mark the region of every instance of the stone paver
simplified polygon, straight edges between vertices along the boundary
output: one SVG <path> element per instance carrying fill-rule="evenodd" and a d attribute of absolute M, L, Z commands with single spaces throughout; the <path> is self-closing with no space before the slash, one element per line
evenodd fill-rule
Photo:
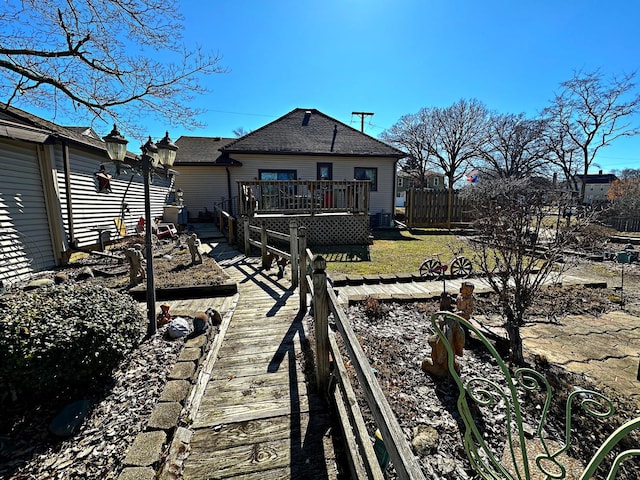
<path fill-rule="evenodd" d="M 178 419 L 182 409 L 181 403 L 176 402 L 159 402 L 152 412 L 148 424 L 148 428 L 152 429 L 167 430 L 174 428 L 177 424 Z"/>
<path fill-rule="evenodd" d="M 163 445 L 167 439 L 167 434 L 163 431 L 155 431 L 151 432 L 145 432 L 138 435 L 131 446 L 128 450 L 124 462 L 125 465 L 140 467 L 147 467 L 152 465 L 160 460 L 160 455 Z"/>
<path fill-rule="evenodd" d="M 191 383 L 185 380 L 169 380 L 166 385 L 161 395 L 160 400 L 164 402 L 183 402 L 188 394 L 191 387 Z"/>

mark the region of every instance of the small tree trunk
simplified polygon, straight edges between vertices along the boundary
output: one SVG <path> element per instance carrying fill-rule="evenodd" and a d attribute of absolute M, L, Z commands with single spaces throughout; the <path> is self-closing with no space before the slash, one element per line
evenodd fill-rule
<path fill-rule="evenodd" d="M 519 327 L 520 323 L 512 312 L 507 312 L 507 333 L 509 338 L 510 354 L 510 360 L 516 365 L 524 365 L 524 358 L 522 340 Z"/>

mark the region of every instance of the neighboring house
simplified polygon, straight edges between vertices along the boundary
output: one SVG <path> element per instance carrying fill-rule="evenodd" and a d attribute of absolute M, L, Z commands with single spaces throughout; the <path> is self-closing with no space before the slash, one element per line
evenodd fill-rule
<path fill-rule="evenodd" d="M 584 204 L 590 205 L 606 203 L 607 201 L 607 194 L 611 185 L 617 178 L 614 174 L 603 174 L 603 170 L 599 170 L 598 174 L 576 175 L 578 191 L 580 193 L 583 182 L 585 187 Z"/>
<path fill-rule="evenodd" d="M 0 178 L 0 279 L 5 285 L 28 278 L 33 272 L 53 267 L 65 263 L 74 249 L 96 246 L 102 241 L 113 240 L 126 230 L 126 234 L 135 233 L 138 220 L 144 216 L 144 195 L 142 177 L 128 170 L 118 176 L 114 165 L 110 163 L 102 140 L 91 128 L 63 127 L 18 109 L 0 105 L 0 158 L 4 171 Z M 169 192 L 170 180 L 155 176 L 151 189 L 152 217 L 161 219 L 165 200 Z M 123 221 L 124 228 L 118 229 L 115 221 Z M 132 162 L 136 159 L 133 155 L 127 155 Z"/>
<path fill-rule="evenodd" d="M 175 167 L 179 174 L 176 180 L 176 187 L 182 189 L 184 204 L 191 219 L 206 219 L 212 212 L 214 207 L 221 207 L 230 212 L 235 207 L 229 204 L 230 192 L 236 192 L 236 185 L 232 182 L 231 167 L 238 167 L 242 165 L 230 159 L 221 153 L 219 149 L 236 140 L 236 138 L 207 137 L 190 137 L 182 136 L 175 143 L 179 147 L 176 157 Z"/>
<path fill-rule="evenodd" d="M 214 204 L 231 203 L 234 215 L 237 202 L 237 182 L 258 180 L 370 180 L 370 215 L 394 210 L 396 163 L 406 154 L 386 144 L 314 109 L 297 108 L 274 121 L 238 139 L 180 137 L 176 143 L 179 147 L 175 167 L 180 173 L 176 180 L 176 186 L 184 190 L 184 197 L 190 216 L 195 217 L 211 209 Z"/>
<path fill-rule="evenodd" d="M 440 190 L 444 189 L 444 174 L 431 171 L 425 172 L 425 181 L 422 183 L 418 177 L 418 174 L 401 170 L 396 171 L 396 206 L 401 207 L 405 206 L 406 196 L 406 191 L 410 188 L 421 188 L 433 190 Z"/>

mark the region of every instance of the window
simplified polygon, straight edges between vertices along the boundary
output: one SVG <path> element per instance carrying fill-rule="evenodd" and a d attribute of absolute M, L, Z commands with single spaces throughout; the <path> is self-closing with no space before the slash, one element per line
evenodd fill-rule
<path fill-rule="evenodd" d="M 434 177 L 433 180 L 433 186 L 436 187 L 439 185 L 439 177 Z"/>
<path fill-rule="evenodd" d="M 296 170 L 259 170 L 259 176 L 260 180 L 294 180 L 297 178 L 297 174 Z"/>
<path fill-rule="evenodd" d="M 377 191 L 377 168 L 354 167 L 354 178 L 357 180 L 370 180 L 370 191 Z"/>
<path fill-rule="evenodd" d="M 332 169 L 333 163 L 317 163 L 317 180 L 332 180 L 333 178 Z"/>
<path fill-rule="evenodd" d="M 403 177 L 397 177 L 397 186 L 398 188 L 402 188 L 404 185 Z"/>

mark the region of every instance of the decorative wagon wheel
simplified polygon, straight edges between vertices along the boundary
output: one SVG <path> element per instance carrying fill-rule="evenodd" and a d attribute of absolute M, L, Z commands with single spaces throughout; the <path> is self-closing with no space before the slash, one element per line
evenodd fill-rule
<path fill-rule="evenodd" d="M 429 258 L 422 263 L 419 269 L 420 275 L 425 278 L 432 279 L 440 277 L 443 273 L 442 264 L 440 261 L 434 258 Z"/>
<path fill-rule="evenodd" d="M 473 267 L 471 262 L 468 258 L 464 257 L 457 257 L 452 261 L 450 272 L 452 277 L 461 277 L 465 278 L 469 276 L 473 271 Z"/>

